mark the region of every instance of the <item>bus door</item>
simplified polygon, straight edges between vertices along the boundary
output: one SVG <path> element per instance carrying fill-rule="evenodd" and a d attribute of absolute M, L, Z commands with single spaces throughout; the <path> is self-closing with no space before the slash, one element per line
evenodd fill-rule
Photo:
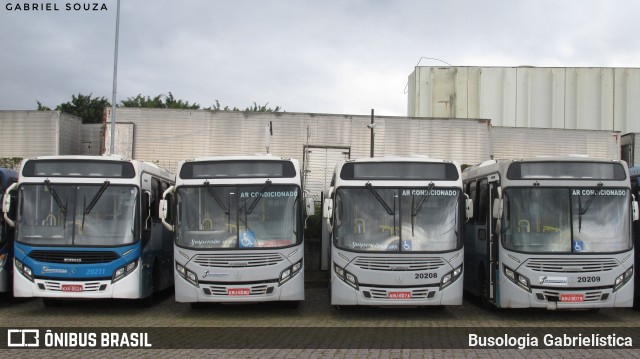
<path fill-rule="evenodd" d="M 499 265 L 498 260 L 498 243 L 499 239 L 495 229 L 497 221 L 493 219 L 492 206 L 494 199 L 498 197 L 498 175 L 495 174 L 478 181 L 478 209 L 476 233 L 478 240 L 476 243 L 476 250 L 480 253 L 485 253 L 483 257 L 485 260 L 479 274 L 480 295 L 485 297 L 490 302 L 495 303 L 497 295 L 497 285 Z"/>
<path fill-rule="evenodd" d="M 494 219 L 493 211 L 498 209 L 493 208 L 494 200 L 499 197 L 498 190 L 499 183 L 497 174 L 494 174 L 488 177 L 488 187 L 487 191 L 488 198 L 486 219 L 488 235 L 488 247 L 490 272 L 489 279 L 489 300 L 494 303 L 497 301 L 499 269 L 499 257 L 498 253 L 499 243 L 499 234 L 496 230 L 497 219 Z"/>

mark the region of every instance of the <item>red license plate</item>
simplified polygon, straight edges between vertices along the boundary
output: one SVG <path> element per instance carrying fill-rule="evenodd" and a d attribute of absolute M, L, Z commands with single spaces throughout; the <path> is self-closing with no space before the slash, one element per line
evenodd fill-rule
<path fill-rule="evenodd" d="M 583 302 L 584 300 L 584 295 L 582 294 L 561 294 L 560 296 L 560 300 L 563 302 Z"/>
<path fill-rule="evenodd" d="M 390 299 L 411 299 L 412 295 L 412 293 L 410 292 L 388 292 L 387 297 Z"/>
<path fill-rule="evenodd" d="M 250 295 L 250 289 L 248 288 L 232 288 L 228 289 L 228 295 L 233 296 L 246 296 Z"/>
<path fill-rule="evenodd" d="M 81 285 L 62 285 L 62 291 L 65 292 L 82 292 L 83 290 L 83 286 Z"/>

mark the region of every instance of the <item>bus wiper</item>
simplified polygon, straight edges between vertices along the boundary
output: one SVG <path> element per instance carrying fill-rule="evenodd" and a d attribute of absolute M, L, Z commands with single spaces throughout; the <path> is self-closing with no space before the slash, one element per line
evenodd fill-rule
<path fill-rule="evenodd" d="M 412 206 L 412 217 L 415 217 L 420 211 L 422 207 L 427 201 L 430 196 L 431 191 L 434 187 L 434 183 L 432 181 L 428 186 L 425 195 L 423 195 L 415 207 Z"/>
<path fill-rule="evenodd" d="M 209 181 L 205 181 L 204 184 L 208 192 L 222 209 L 224 213 L 228 215 L 229 211 L 210 185 Z"/>
<path fill-rule="evenodd" d="M 110 183 L 107 179 L 101 186 L 91 200 L 88 205 L 83 204 L 83 214 L 82 218 L 81 229 L 83 229 L 84 228 L 85 216 L 90 213 L 93 208 L 97 203 L 100 198 L 109 185 Z M 86 198 L 86 196 L 83 200 L 83 202 Z"/>
<path fill-rule="evenodd" d="M 51 184 L 50 180 L 46 179 L 48 180 L 43 181 L 47 189 L 51 195 L 54 199 L 58 207 L 62 213 L 66 214 L 67 209 L 66 209 L 65 205 L 63 205 L 61 200 L 57 193 Z"/>
<path fill-rule="evenodd" d="M 579 225 L 578 232 L 581 232 L 582 215 L 584 215 L 588 210 L 595 197 L 599 194 L 603 186 L 603 183 L 599 182 L 594 190 L 594 191 L 589 197 L 584 207 L 582 207 L 581 200 L 581 196 L 578 196 L 579 212 Z"/>
<path fill-rule="evenodd" d="M 415 220 L 417 215 L 426 201 L 427 201 L 430 195 L 430 193 L 434 186 L 434 182 L 431 182 L 428 186 L 426 192 L 420 199 L 417 204 L 414 205 L 415 196 L 412 196 L 411 225 L 412 232 L 412 236 L 414 236 L 414 232 Z"/>
<path fill-rule="evenodd" d="M 367 182 L 365 186 L 374 196 L 387 212 L 389 215 L 393 216 L 395 215 L 394 211 L 390 207 L 379 194 L 371 184 L 370 182 Z"/>
<path fill-rule="evenodd" d="M 272 181 L 268 179 L 260 191 L 255 199 L 245 213 L 247 214 L 251 214 L 264 193 L 272 183 Z"/>

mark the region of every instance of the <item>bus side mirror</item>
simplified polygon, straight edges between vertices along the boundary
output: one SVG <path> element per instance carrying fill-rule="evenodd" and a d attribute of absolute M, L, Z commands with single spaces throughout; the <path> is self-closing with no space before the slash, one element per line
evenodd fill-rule
<path fill-rule="evenodd" d="M 315 213 L 315 203 L 312 197 L 305 197 L 305 207 L 306 215 L 309 216 L 313 216 Z"/>
<path fill-rule="evenodd" d="M 326 200 L 325 198 L 323 209 L 323 218 L 328 219 L 329 219 L 332 217 L 333 205 L 333 200 L 329 198 L 327 198 Z"/>
<path fill-rule="evenodd" d="M 633 201 L 632 204 L 633 221 L 637 221 L 640 217 L 639 205 L 637 201 Z"/>
<path fill-rule="evenodd" d="M 8 187 L 4 195 L 3 196 L 2 209 L 5 221 L 8 224 L 12 227 L 15 227 L 15 223 L 13 219 L 9 216 L 11 209 L 11 201 L 12 203 L 11 193 L 17 186 L 19 184 L 15 183 Z"/>
<path fill-rule="evenodd" d="M 474 215 L 473 210 L 473 200 L 469 198 L 466 198 L 465 201 L 465 207 L 466 219 L 470 219 L 473 218 Z"/>
<path fill-rule="evenodd" d="M 163 199 L 159 201 L 159 215 L 161 219 L 165 220 L 167 219 L 168 209 L 168 201 L 164 199 Z"/>
<path fill-rule="evenodd" d="M 164 227 L 173 232 L 174 230 L 174 226 L 166 221 L 169 216 L 169 200 L 166 199 L 174 189 L 174 186 L 170 186 L 163 194 L 162 198 L 159 202 L 159 215 L 162 223 Z"/>
<path fill-rule="evenodd" d="M 495 199 L 494 199 L 492 211 L 492 216 L 494 219 L 498 219 L 501 218 L 502 215 L 503 205 L 502 199 L 497 198 Z"/>

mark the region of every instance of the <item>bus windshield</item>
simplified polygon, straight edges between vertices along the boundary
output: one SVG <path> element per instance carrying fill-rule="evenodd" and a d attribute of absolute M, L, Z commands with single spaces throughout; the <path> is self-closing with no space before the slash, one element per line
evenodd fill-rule
<path fill-rule="evenodd" d="M 503 245 L 506 249 L 531 253 L 594 253 L 617 252 L 628 250 L 632 247 L 630 231 L 629 205 L 630 201 L 628 189 L 608 189 L 600 187 L 590 188 L 510 188 L 505 190 L 503 221 Z"/>
<path fill-rule="evenodd" d="M 334 222 L 335 244 L 338 248 L 354 251 L 389 252 L 425 252 L 450 251 L 460 247 L 459 228 L 459 210 L 460 190 L 455 188 L 435 188 L 431 186 L 423 188 L 376 188 L 370 185 L 365 188 L 341 188 L 337 190 L 335 198 L 335 215 Z"/>
<path fill-rule="evenodd" d="M 130 244 L 137 239 L 135 221 L 138 189 L 134 186 L 110 185 L 108 181 L 101 184 L 52 184 L 47 181 L 43 184 L 25 184 L 20 187 L 19 196 L 20 206 L 17 219 L 21 224 L 17 226 L 16 241 L 30 245 L 51 246 L 114 246 Z"/>
<path fill-rule="evenodd" d="M 233 186 L 215 186 L 205 182 L 204 186 L 177 188 L 178 211 L 176 244 L 180 246 L 193 249 L 238 249 L 279 248 L 299 244 L 302 239 L 300 220 L 299 187 L 294 185 L 276 185 L 268 181 L 261 185 Z"/>

